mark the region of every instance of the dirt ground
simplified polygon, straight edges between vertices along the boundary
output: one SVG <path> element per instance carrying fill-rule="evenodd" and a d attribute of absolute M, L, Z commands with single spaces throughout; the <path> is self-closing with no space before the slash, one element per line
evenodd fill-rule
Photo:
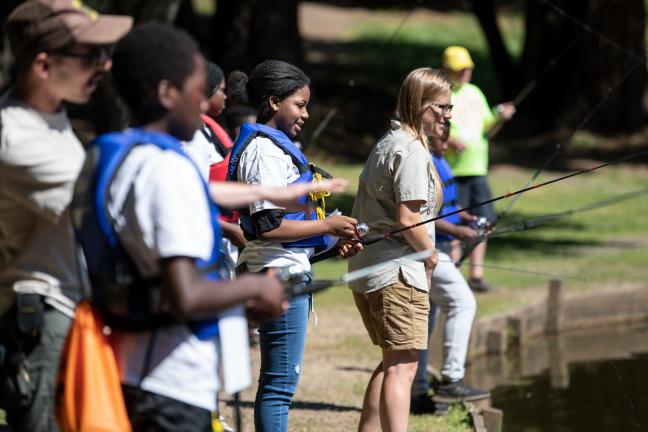
<path fill-rule="evenodd" d="M 354 27 L 360 25 L 378 21 L 382 23 L 399 24 L 409 12 L 401 11 L 370 10 L 365 8 L 341 8 L 317 3 L 301 2 L 299 8 L 299 24 L 301 35 L 306 39 L 312 39 L 331 42 L 336 41 L 343 41 L 349 39 Z M 421 8 L 413 10 L 407 20 L 408 24 L 418 24 L 431 23 L 435 21 L 446 19 L 444 14 Z"/>

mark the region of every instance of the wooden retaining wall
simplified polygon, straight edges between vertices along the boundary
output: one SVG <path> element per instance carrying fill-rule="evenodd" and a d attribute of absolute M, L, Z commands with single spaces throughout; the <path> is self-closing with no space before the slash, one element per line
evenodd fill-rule
<path fill-rule="evenodd" d="M 501 354 L 512 347 L 518 347 L 530 338 L 543 334 L 555 334 L 563 331 L 605 326 L 623 323 L 648 320 L 648 287 L 593 293 L 566 294 L 564 284 L 559 280 L 551 280 L 545 299 L 523 308 L 515 310 L 499 316 L 484 318 L 474 323 L 469 350 L 469 357 L 473 358 L 486 354 Z"/>

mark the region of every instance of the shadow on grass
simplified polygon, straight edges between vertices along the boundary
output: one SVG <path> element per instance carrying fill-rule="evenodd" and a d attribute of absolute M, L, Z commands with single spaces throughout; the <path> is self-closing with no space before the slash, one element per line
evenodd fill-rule
<path fill-rule="evenodd" d="M 594 248 L 602 246 L 603 242 L 594 240 L 562 238 L 563 239 L 551 239 L 522 237 L 519 234 L 492 238 L 488 245 L 488 257 L 497 260 L 504 260 L 509 257 L 522 253 L 526 253 L 533 255 L 581 255 L 586 247 Z"/>
<path fill-rule="evenodd" d="M 345 412 L 360 412 L 361 408 L 353 406 L 338 405 L 329 403 L 298 401 L 292 401 L 290 408 L 292 410 L 307 410 L 322 411 Z M 254 401 L 239 401 L 239 406 L 246 408 L 254 408 Z M 227 406 L 235 406 L 236 402 L 233 400 L 228 400 L 226 403 Z"/>
<path fill-rule="evenodd" d="M 375 369 L 352 366 L 344 366 L 342 367 L 338 367 L 337 370 L 345 371 L 350 372 L 362 372 L 370 374 L 372 374 L 374 370 Z"/>

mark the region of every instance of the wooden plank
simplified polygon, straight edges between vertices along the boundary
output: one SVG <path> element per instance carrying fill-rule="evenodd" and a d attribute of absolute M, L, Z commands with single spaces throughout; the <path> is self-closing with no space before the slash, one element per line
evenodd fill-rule
<path fill-rule="evenodd" d="M 483 423 L 485 428 L 488 432 L 501 432 L 503 427 L 503 411 L 499 409 L 490 407 L 492 408 L 486 408 L 481 410 L 481 415 L 483 419 Z"/>
<path fill-rule="evenodd" d="M 559 279 L 552 279 L 549 284 L 549 294 L 547 300 L 547 315 L 546 332 L 549 334 L 553 334 L 558 333 L 561 329 L 563 317 L 564 298 L 562 281 Z"/>

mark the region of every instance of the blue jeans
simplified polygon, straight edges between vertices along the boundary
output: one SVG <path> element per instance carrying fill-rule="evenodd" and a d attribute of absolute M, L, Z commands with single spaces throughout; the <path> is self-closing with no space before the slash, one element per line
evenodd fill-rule
<path fill-rule="evenodd" d="M 261 357 L 261 364 L 258 389 L 256 395 L 254 415 L 255 428 L 256 432 L 286 432 L 288 428 L 288 413 L 292 398 L 296 390 L 300 375 L 302 359 L 305 345 L 311 296 L 303 295 L 292 299 L 288 310 L 275 320 L 262 324 L 259 329 Z M 310 284 L 310 278 L 302 283 Z"/>

